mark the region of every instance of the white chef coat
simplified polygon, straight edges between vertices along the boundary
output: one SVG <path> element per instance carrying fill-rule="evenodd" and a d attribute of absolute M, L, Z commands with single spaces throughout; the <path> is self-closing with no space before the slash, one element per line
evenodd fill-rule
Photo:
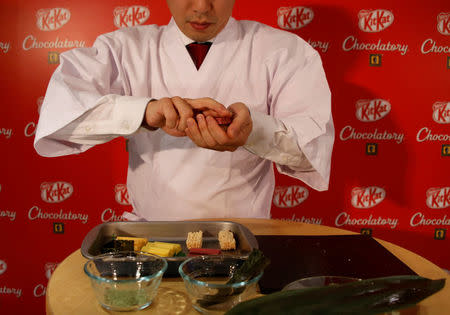
<path fill-rule="evenodd" d="M 123 135 L 128 138 L 129 161 L 127 185 L 134 213 L 124 213 L 128 219 L 163 220 L 179 220 L 193 218 L 224 217 L 270 217 L 270 207 L 274 187 L 273 160 L 280 172 L 299 179 L 317 190 L 327 190 L 329 180 L 331 153 L 334 140 L 330 93 L 319 55 L 314 49 L 296 35 L 252 21 L 240 21 L 230 18 L 225 28 L 216 37 L 200 69 L 196 70 L 173 19 L 167 26 L 149 25 L 123 29 L 99 36 L 91 48 L 80 48 L 61 53 L 60 64 L 50 81 L 41 111 L 35 139 L 35 148 L 42 156 L 58 156 L 83 152 L 95 145 Z M 174 96 L 189 98 L 210 97 L 227 106 L 236 102 L 242 102 L 250 108 L 253 122 L 253 129 L 246 144 L 233 152 L 219 152 L 198 147 L 187 137 L 171 137 L 161 130 L 151 131 L 140 127 L 148 100 Z"/>

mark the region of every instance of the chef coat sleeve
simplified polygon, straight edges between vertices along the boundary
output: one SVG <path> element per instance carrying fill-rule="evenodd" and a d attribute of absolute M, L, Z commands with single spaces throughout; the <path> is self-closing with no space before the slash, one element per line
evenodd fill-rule
<path fill-rule="evenodd" d="M 52 157 L 78 153 L 85 151 L 97 144 L 109 141 L 119 136 L 126 136 L 135 132 L 140 126 L 149 98 L 129 96 L 130 88 L 121 65 L 121 55 L 119 46 L 111 36 L 100 35 L 91 48 L 79 48 L 64 52 L 60 56 L 60 64 L 51 77 L 41 109 L 34 142 L 35 149 L 40 155 Z"/>
<path fill-rule="evenodd" d="M 327 190 L 329 184 L 331 157 L 334 140 L 334 129 L 331 111 L 331 95 L 321 61 L 320 56 L 312 47 L 299 38 L 294 45 L 277 51 L 268 63 L 268 71 L 272 78 L 269 94 L 269 114 L 252 111 L 253 129 L 244 147 L 257 155 L 275 162 L 277 170 L 281 173 L 301 180 L 313 188 L 320 191 Z"/>

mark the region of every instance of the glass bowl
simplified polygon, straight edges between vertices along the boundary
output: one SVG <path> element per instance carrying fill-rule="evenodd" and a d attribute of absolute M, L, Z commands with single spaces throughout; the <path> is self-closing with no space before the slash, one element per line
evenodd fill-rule
<path fill-rule="evenodd" d="M 117 253 L 109 253 L 96 256 L 91 259 L 85 264 L 84 271 L 89 277 L 96 296 L 99 302 L 104 308 L 114 311 L 127 311 L 144 309 L 151 304 L 156 294 L 163 275 L 167 268 L 167 263 L 165 259 L 155 255 L 141 252 L 119 252 Z"/>
<path fill-rule="evenodd" d="M 338 285 L 357 281 L 361 281 L 361 279 L 357 278 L 338 276 L 317 276 L 313 277 L 310 277 L 297 280 L 290 283 L 285 286 L 281 291 L 292 290 L 319 287 Z"/>
<path fill-rule="evenodd" d="M 228 284 L 226 283 L 232 277 L 234 273 L 243 263 L 246 259 L 242 257 L 220 256 L 197 256 L 185 260 L 179 267 L 179 272 L 183 280 L 193 307 L 200 312 L 206 314 L 222 314 L 227 311 L 240 302 L 254 297 L 257 293 L 257 284 L 264 272 L 262 272 L 249 280 Z"/>

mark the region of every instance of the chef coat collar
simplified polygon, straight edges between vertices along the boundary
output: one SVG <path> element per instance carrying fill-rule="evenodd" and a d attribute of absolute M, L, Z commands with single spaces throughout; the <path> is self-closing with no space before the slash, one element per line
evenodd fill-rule
<path fill-rule="evenodd" d="M 217 81 L 210 78 L 219 78 L 218 71 L 218 63 L 225 64 L 229 64 L 233 58 L 235 52 L 238 48 L 242 34 L 240 27 L 236 20 L 230 18 L 223 30 L 214 38 L 214 43 L 210 48 L 207 55 L 200 68 L 197 69 L 186 47 L 179 30 L 173 18 L 167 26 L 161 36 L 161 44 L 163 50 L 171 62 L 177 69 L 177 74 L 178 80 L 170 80 L 170 84 L 180 92 L 176 94 L 191 95 L 192 87 L 187 83 L 196 81 L 198 86 L 204 89 L 208 86 L 212 87 Z M 186 91 L 180 90 L 184 87 Z"/>
<path fill-rule="evenodd" d="M 195 41 L 184 34 L 177 26 L 176 28 L 180 37 L 181 41 L 183 42 L 184 46 L 186 46 L 197 41 Z M 214 41 L 215 37 L 207 41 L 213 43 Z"/>

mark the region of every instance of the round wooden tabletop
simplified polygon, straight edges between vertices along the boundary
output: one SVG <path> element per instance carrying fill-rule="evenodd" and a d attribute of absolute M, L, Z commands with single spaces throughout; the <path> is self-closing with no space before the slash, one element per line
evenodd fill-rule
<path fill-rule="evenodd" d="M 63 261 L 59 265 L 52 274 L 47 287 L 46 300 L 46 308 L 47 314 L 57 315 L 102 314 L 119 314 L 119 312 L 113 312 L 103 309 L 97 301 L 93 291 L 88 277 L 84 274 L 83 267 L 87 260 L 82 256 L 80 250 L 76 250 Z M 446 285 L 441 291 L 424 300 L 415 307 L 414 314 L 450 314 L 450 276 L 440 268 L 424 258 L 412 252 L 388 242 L 378 240 L 382 245 L 419 275 L 428 278 L 435 279 L 446 278 Z M 265 219 L 229 219 L 228 221 L 236 222 L 244 225 L 256 235 L 335 235 L 356 234 L 349 231 L 321 225 L 316 225 L 297 222 Z M 191 305 L 182 280 L 178 278 L 164 278 L 159 288 L 158 293 L 151 306 L 138 312 L 127 312 L 127 314 L 199 314 Z"/>

